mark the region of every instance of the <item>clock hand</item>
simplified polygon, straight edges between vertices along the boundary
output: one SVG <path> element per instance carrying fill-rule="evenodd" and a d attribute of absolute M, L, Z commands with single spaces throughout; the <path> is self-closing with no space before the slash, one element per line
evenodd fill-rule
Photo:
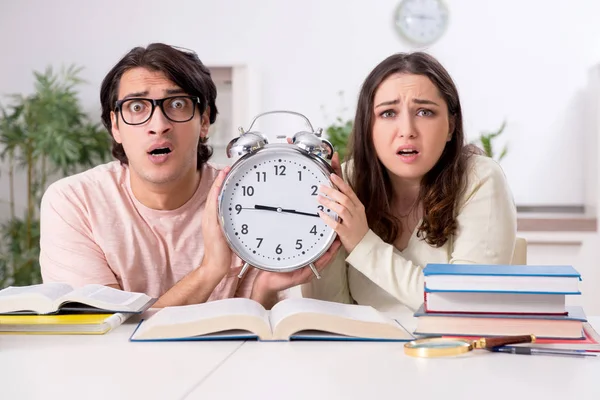
<path fill-rule="evenodd" d="M 316 213 L 308 213 L 294 210 L 290 209 L 282 209 L 283 212 L 293 213 L 301 215 L 311 216 L 315 217 L 319 217 L 320 216 Z"/>
<path fill-rule="evenodd" d="M 310 213 L 302 212 L 291 209 L 284 209 L 279 207 L 275 207 L 262 205 L 255 205 L 254 208 L 258 210 L 266 210 L 270 211 L 283 212 L 296 214 L 309 216 L 318 217 L 320 216 L 316 213 Z"/>
<path fill-rule="evenodd" d="M 254 209 L 262 210 L 275 211 L 281 212 L 281 209 L 276 207 L 267 206 L 261 205 L 256 205 L 255 204 Z"/>
<path fill-rule="evenodd" d="M 422 20 L 431 20 L 435 19 L 427 15 L 421 14 L 416 14 L 414 15 L 405 17 L 405 20 L 408 20 L 412 18 Z"/>

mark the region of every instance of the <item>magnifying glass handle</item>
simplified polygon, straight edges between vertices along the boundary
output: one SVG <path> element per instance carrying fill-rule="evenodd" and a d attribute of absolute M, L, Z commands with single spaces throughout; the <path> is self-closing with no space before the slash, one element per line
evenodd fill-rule
<path fill-rule="evenodd" d="M 495 347 L 502 346 L 510 344 L 527 343 L 533 343 L 536 339 L 534 335 L 520 335 L 518 336 L 510 336 L 490 338 L 482 338 L 477 341 L 476 348 L 491 349 Z"/>

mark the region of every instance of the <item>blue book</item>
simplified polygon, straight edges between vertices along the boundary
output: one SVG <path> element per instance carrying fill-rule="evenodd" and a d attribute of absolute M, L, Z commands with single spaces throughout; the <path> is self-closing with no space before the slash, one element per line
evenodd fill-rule
<path fill-rule="evenodd" d="M 426 292 L 484 292 L 507 293 L 567 294 L 580 295 L 579 285 L 582 276 L 571 266 L 506 265 L 455 264 L 427 264 L 424 270 Z"/>
<path fill-rule="evenodd" d="M 271 310 L 265 310 L 260 303 L 246 298 L 233 298 L 213 301 L 194 305 L 163 308 L 140 323 L 129 340 L 134 342 L 155 341 L 243 340 L 276 341 L 305 340 L 397 341 L 409 341 L 415 338 L 397 321 L 387 317 L 370 306 L 337 303 L 305 298 L 295 298 L 283 300 L 275 305 Z"/>

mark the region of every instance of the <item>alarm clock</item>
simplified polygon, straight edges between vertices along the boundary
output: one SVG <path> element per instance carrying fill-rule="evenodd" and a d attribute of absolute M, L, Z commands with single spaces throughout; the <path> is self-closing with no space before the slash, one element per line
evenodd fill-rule
<path fill-rule="evenodd" d="M 240 157 L 233 164 L 221 188 L 218 199 L 218 210 L 222 231 L 231 249 L 245 263 L 239 274 L 240 278 L 250 266 L 273 272 L 286 272 L 309 266 L 318 279 L 319 274 L 313 263 L 327 251 L 335 239 L 336 233 L 318 215 L 319 210 L 338 220 L 337 214 L 317 202 L 319 184 L 336 188 L 329 177 L 334 171 L 327 161 L 332 158 L 334 151 L 332 144 L 321 137 L 322 129 L 314 130 L 309 120 L 302 114 L 290 111 L 269 111 L 256 116 L 247 130 L 239 128 L 241 134 L 229 142 L 226 149 L 227 158 Z M 252 126 L 259 117 L 277 113 L 288 113 L 305 119 L 310 131 L 297 131 L 289 141 L 287 135 L 280 135 L 276 138 L 286 139 L 286 143 L 270 143 L 265 135 L 257 131 L 252 131 Z"/>

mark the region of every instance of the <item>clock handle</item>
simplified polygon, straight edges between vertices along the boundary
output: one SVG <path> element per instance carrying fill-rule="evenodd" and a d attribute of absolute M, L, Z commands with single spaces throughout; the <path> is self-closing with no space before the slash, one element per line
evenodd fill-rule
<path fill-rule="evenodd" d="M 321 277 L 318 271 L 313 263 L 310 263 L 309 265 L 312 271 L 316 277 L 317 279 L 321 279 Z"/>
<path fill-rule="evenodd" d="M 261 113 L 254 117 L 252 121 L 250 126 L 247 131 L 251 130 L 255 122 L 258 118 L 266 115 L 275 114 L 279 114 L 284 113 L 288 114 L 295 115 L 305 120 L 305 121 L 312 131 L 314 131 L 314 129 L 308 118 L 302 114 L 297 112 L 285 110 L 272 110 L 274 111 L 269 111 Z"/>

